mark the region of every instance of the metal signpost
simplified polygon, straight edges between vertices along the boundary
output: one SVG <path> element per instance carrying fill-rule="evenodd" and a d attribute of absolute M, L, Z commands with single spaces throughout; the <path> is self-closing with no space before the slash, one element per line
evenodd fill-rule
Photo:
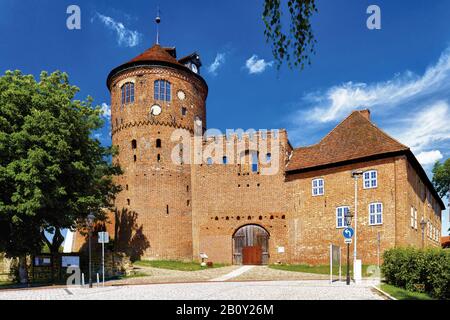
<path fill-rule="evenodd" d="M 102 282 L 104 287 L 105 279 L 105 267 L 104 250 L 104 245 L 105 243 L 109 243 L 109 236 L 108 232 L 98 232 L 98 242 L 102 244 Z"/>
<path fill-rule="evenodd" d="M 350 271 L 349 267 L 350 263 L 350 245 L 352 242 L 352 238 L 354 234 L 354 229 L 350 227 L 348 227 L 343 230 L 344 242 L 346 245 L 347 243 L 347 271 L 346 284 L 349 285 L 350 283 Z"/>

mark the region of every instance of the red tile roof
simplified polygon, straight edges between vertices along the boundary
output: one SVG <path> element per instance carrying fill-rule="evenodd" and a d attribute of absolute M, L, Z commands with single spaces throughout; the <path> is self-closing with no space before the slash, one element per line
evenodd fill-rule
<path fill-rule="evenodd" d="M 310 146 L 297 148 L 293 150 L 293 154 L 286 168 L 286 173 L 291 179 L 295 179 L 295 174 L 301 172 L 320 169 L 326 167 L 338 166 L 347 163 L 351 163 L 375 158 L 392 156 L 401 154 L 406 155 L 408 160 L 416 170 L 421 178 L 431 191 L 444 211 L 445 206 L 423 168 L 409 148 L 396 140 L 374 125 L 370 120 L 370 110 L 361 110 L 353 112 L 322 139 L 319 143 Z"/>
<path fill-rule="evenodd" d="M 203 78 L 198 74 L 193 73 L 190 69 L 181 63 L 176 59 L 176 47 L 162 47 L 156 44 L 131 60 L 113 69 L 109 74 L 106 83 L 109 90 L 111 82 L 115 75 L 126 69 L 139 67 L 148 64 L 153 65 L 153 64 L 173 67 L 179 69 L 190 72 L 193 76 L 197 78 L 204 83 L 205 88 L 208 88 L 207 84 Z"/>
<path fill-rule="evenodd" d="M 388 135 L 372 123 L 369 119 L 369 114 L 368 110 L 364 110 L 353 112 L 329 133 L 318 143 L 314 145 L 294 149 L 292 157 L 287 167 L 287 171 L 293 171 L 333 164 L 336 163 L 364 158 L 382 154 L 387 154 L 396 152 L 409 150 L 409 148 Z"/>
<path fill-rule="evenodd" d="M 450 248 L 450 236 L 442 236 L 441 239 L 441 243 L 442 247 L 446 248 Z"/>
<path fill-rule="evenodd" d="M 164 48 L 159 45 L 156 44 L 150 48 L 145 51 L 141 54 L 129 61 L 129 63 L 135 62 L 148 61 L 158 61 L 175 64 L 176 65 L 181 65 L 177 60 L 176 58 L 171 55 L 168 51 L 170 50 L 174 50 L 174 48 Z"/>

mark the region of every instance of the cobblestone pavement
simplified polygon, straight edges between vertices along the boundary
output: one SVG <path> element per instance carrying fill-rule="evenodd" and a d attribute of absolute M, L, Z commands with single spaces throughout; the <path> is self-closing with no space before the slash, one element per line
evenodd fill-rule
<path fill-rule="evenodd" d="M 103 288 L 61 288 L 39 289 L 6 290 L 0 291 L 0 300 L 16 300 L 20 299 L 35 300 L 107 300 L 111 299 L 126 300 L 170 300 L 174 299 L 187 300 L 265 300 L 269 299 L 278 300 L 376 300 L 384 299 L 371 287 L 370 283 L 354 284 L 347 286 L 343 283 L 339 282 L 331 284 L 326 280 L 313 280 L 309 281 L 298 281 L 220 282 L 184 283 L 114 286 L 107 286 Z"/>

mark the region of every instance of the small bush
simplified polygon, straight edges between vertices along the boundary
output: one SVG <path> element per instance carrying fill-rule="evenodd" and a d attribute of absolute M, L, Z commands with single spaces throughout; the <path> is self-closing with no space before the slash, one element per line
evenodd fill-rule
<path fill-rule="evenodd" d="M 408 290 L 418 292 L 425 292 L 438 299 L 450 299 L 450 251 L 442 249 L 431 249 L 421 250 L 413 248 L 394 248 L 384 252 L 383 256 L 384 260 L 382 267 L 382 271 L 385 277 L 386 283 Z"/>

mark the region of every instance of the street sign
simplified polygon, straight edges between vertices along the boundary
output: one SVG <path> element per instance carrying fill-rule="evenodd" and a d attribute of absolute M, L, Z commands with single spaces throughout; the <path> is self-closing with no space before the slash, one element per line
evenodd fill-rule
<path fill-rule="evenodd" d="M 352 239 L 350 238 L 345 238 L 344 241 L 345 244 L 351 244 L 352 243 Z"/>
<path fill-rule="evenodd" d="M 105 279 L 105 254 L 104 245 L 105 243 L 109 243 L 109 233 L 107 232 L 98 232 L 98 242 L 102 244 L 102 281 L 104 287 Z"/>
<path fill-rule="evenodd" d="M 98 232 L 98 243 L 109 243 L 109 236 L 108 232 Z"/>
<path fill-rule="evenodd" d="M 343 234 L 344 238 L 349 239 L 351 239 L 353 237 L 354 233 L 354 229 L 350 227 L 348 227 L 343 230 Z"/>

